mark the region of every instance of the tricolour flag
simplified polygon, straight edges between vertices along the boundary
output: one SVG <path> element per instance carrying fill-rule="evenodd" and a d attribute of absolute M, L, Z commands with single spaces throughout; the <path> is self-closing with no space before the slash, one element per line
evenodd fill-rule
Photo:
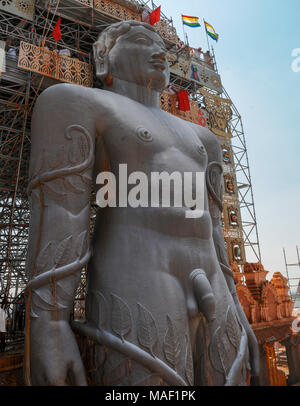
<path fill-rule="evenodd" d="M 208 36 L 209 36 L 216 41 L 218 41 L 218 39 L 219 35 L 217 34 L 212 26 L 205 21 L 204 20 L 206 32 Z"/>
<path fill-rule="evenodd" d="M 182 15 L 182 20 L 184 25 L 186 25 L 190 27 L 200 27 L 199 18 L 197 17 Z"/>

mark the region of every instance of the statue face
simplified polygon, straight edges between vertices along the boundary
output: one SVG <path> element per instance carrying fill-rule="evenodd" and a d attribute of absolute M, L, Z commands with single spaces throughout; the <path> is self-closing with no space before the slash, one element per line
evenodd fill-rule
<path fill-rule="evenodd" d="M 114 77 L 131 82 L 135 83 L 139 85 L 152 88 L 158 91 L 162 91 L 169 83 L 169 68 L 166 56 L 166 49 L 163 41 L 157 33 L 153 32 L 142 26 L 131 27 L 129 32 L 119 37 L 109 53 L 109 59 L 110 71 Z"/>

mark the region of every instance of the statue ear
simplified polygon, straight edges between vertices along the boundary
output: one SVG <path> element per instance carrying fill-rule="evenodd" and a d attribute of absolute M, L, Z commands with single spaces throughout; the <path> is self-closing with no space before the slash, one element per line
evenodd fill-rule
<path fill-rule="evenodd" d="M 100 79 L 102 83 L 105 83 L 105 80 L 109 73 L 109 62 L 108 53 L 107 55 L 104 48 L 103 50 L 103 44 L 97 42 L 93 44 L 93 52 L 96 71 L 96 77 Z"/>

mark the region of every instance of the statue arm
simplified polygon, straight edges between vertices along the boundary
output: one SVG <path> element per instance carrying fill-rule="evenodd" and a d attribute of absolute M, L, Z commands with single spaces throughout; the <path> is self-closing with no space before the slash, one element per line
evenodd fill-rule
<path fill-rule="evenodd" d="M 67 384 L 67 375 L 72 376 L 71 384 L 85 384 L 84 373 L 78 349 L 69 322 L 76 292 L 80 279 L 80 272 L 90 258 L 89 239 L 90 190 L 94 158 L 94 140 L 96 131 L 87 106 L 87 114 L 83 115 L 80 94 L 76 96 L 76 87 L 60 85 L 48 89 L 39 97 L 34 110 L 32 121 L 32 137 L 28 192 L 31 208 L 30 230 L 27 263 L 27 270 L 29 281 L 27 288 L 26 357 L 26 375 L 28 383 L 62 385 Z"/>
<path fill-rule="evenodd" d="M 223 171 L 220 145 L 215 135 L 209 131 L 203 131 L 201 137 L 200 137 L 206 148 L 208 155 L 208 165 L 206 173 L 206 182 L 209 198 L 209 207 L 213 225 L 213 238 L 217 256 L 227 284 L 234 301 L 241 322 L 247 334 L 249 346 L 251 369 L 252 376 L 257 377 L 259 373 L 259 356 L 257 340 L 253 331 L 246 317 L 238 298 L 233 277 L 233 272 L 231 271 L 221 223 L 221 214 L 223 210 Z"/>

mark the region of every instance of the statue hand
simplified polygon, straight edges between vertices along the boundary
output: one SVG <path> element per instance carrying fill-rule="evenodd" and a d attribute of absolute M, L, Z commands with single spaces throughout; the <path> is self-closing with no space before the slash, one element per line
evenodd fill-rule
<path fill-rule="evenodd" d="M 87 385 L 84 369 L 75 337 L 72 331 L 69 323 L 65 320 L 45 320 L 41 317 L 31 321 L 31 355 L 30 364 L 32 385 L 37 386 L 41 385 L 46 386 L 65 386 L 69 385 L 76 386 L 83 386 Z"/>
<path fill-rule="evenodd" d="M 251 372 L 251 376 L 256 378 L 259 376 L 260 366 L 260 361 L 258 343 L 255 335 L 246 317 L 242 307 L 239 301 L 235 292 L 233 296 L 237 311 L 241 322 L 247 334 L 248 340 L 248 345 L 250 357 Z"/>

